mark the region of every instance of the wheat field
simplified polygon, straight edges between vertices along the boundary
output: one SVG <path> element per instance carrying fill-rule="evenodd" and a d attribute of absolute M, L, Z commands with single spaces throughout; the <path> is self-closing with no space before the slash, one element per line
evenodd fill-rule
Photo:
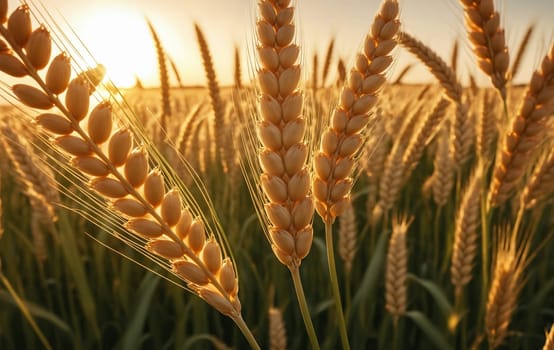
<path fill-rule="evenodd" d="M 205 85 L 190 86 L 153 21 L 144 18 L 149 44 L 157 54 L 158 82 L 146 87 L 137 75 L 133 87 L 119 87 L 101 62 L 92 61 L 85 42 L 79 41 L 46 4 L 0 0 L 0 158 L 0 349 L 535 349 L 554 349 L 554 42 L 542 39 L 532 23 L 509 49 L 507 36 L 512 29 L 502 20 L 502 7 L 492 0 L 454 0 L 463 28 L 449 58 L 442 56 L 402 25 L 402 1 L 380 0 L 377 12 L 368 16 L 367 31 L 356 52 L 341 53 L 334 38 L 308 58 L 298 28 L 303 14 L 292 0 L 252 0 L 252 40 L 229 53 L 233 84 L 220 85 L 210 44 L 200 24 L 190 22 L 205 75 Z M 405 83 L 414 66 L 425 69 L 433 79 L 430 83 Z M 546 48 L 533 67 L 523 58 L 536 44 Z M 472 55 L 469 71 L 460 69 L 460 44 Z M 406 65 L 397 62 L 400 52 L 416 60 Z M 521 85 L 513 82 L 530 68 L 534 71 Z"/>

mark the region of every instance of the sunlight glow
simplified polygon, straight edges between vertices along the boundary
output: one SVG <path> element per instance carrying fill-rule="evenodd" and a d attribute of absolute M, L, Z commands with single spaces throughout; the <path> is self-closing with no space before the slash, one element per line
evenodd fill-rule
<path fill-rule="evenodd" d="M 122 88 L 135 86 L 135 76 L 145 79 L 156 79 L 157 73 L 157 59 L 153 43 L 144 16 L 129 8 L 115 8 L 100 8 L 93 13 L 89 13 L 75 24 L 75 30 L 92 54 L 96 61 L 106 66 L 108 76 L 117 87 Z"/>

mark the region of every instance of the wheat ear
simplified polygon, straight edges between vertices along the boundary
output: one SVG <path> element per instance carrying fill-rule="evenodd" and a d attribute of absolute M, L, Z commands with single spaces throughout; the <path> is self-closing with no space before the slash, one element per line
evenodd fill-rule
<path fill-rule="evenodd" d="M 238 46 L 235 46 L 234 51 L 234 87 L 237 89 L 243 89 L 242 76 L 241 62 L 240 55 L 240 51 Z"/>
<path fill-rule="evenodd" d="M 184 88 L 184 85 L 182 80 L 181 75 L 177 66 L 174 60 L 171 56 L 166 53 L 166 56 L 169 63 L 172 71 L 177 81 L 178 87 L 180 88 Z"/>
<path fill-rule="evenodd" d="M 340 225 L 339 230 L 339 235 L 338 246 L 339 254 L 343 261 L 345 274 L 349 276 L 352 269 L 352 265 L 357 249 L 357 236 L 358 230 L 356 222 L 356 214 L 353 205 L 349 205 L 342 214 L 339 221 Z"/>
<path fill-rule="evenodd" d="M 238 295 L 238 283 L 233 262 L 225 256 L 223 249 L 213 236 L 208 234 L 202 217 L 193 217 L 193 212 L 185 205 L 186 201 L 178 189 L 167 190 L 161 172 L 151 168 L 148 154 L 144 147 L 133 147 L 133 132 L 123 125 L 119 125 L 114 118 L 111 104 L 105 101 L 98 103 L 90 112 L 91 93 L 102 79 L 95 70 L 83 72 L 71 80 L 68 74 L 52 74 L 52 79 L 44 81 L 39 74 L 49 60 L 52 41 L 48 32 L 39 27 L 37 37 L 38 43 L 22 49 L 37 31 L 31 31 L 29 8 L 21 7 L 15 11 L 21 11 L 30 25 L 0 26 L 0 33 L 24 64 L 27 71 L 38 87 L 25 84 L 16 84 L 11 89 L 23 104 L 29 107 L 49 111 L 55 106 L 56 110 L 39 115 L 34 119 L 44 130 L 52 135 L 50 146 L 67 154 L 71 165 L 81 171 L 89 180 L 84 186 L 102 196 L 109 204 L 110 210 L 125 220 L 124 227 L 144 243 L 143 249 L 164 259 L 171 267 L 174 274 L 186 282 L 191 290 L 218 311 L 232 318 L 254 348 L 259 348 L 254 338 L 241 316 L 241 305 Z M 47 78 L 53 68 L 65 72 L 70 60 L 64 60 L 64 65 L 48 67 Z M 62 102 L 60 94 L 66 94 Z"/>
<path fill-rule="evenodd" d="M 497 159 L 494 169 L 489 195 L 489 206 L 496 207 L 502 205 L 510 196 L 526 169 L 530 155 L 540 141 L 541 132 L 544 128 L 545 118 L 554 112 L 554 44 L 548 54 L 543 60 L 541 68 L 534 73 L 529 84 L 527 91 L 517 116 L 513 121 L 512 125 L 505 137 L 500 154 Z"/>
<path fill-rule="evenodd" d="M 270 232 L 274 252 L 282 263 L 292 268 L 300 265 L 301 261 L 308 253 L 311 246 L 313 233 L 311 223 L 314 209 L 309 187 L 310 175 L 306 164 L 308 153 L 307 147 L 303 141 L 306 128 L 306 119 L 301 115 L 303 98 L 298 88 L 300 76 L 300 68 L 297 62 L 299 47 L 292 43 L 295 27 L 292 22 L 293 8 L 287 5 L 283 6 L 281 1 L 263 1 L 259 3 L 260 17 L 257 24 L 258 34 L 258 50 L 261 67 L 258 78 L 262 94 L 259 101 L 261 120 L 257 127 L 259 141 L 263 146 L 258 157 L 263 170 L 261 178 L 262 189 L 269 201 L 266 205 L 266 211 L 272 225 Z"/>
<path fill-rule="evenodd" d="M 406 173 L 403 177 L 408 177 L 412 170 L 417 164 L 423 154 L 423 151 L 425 147 L 432 138 L 435 132 L 440 125 L 446 113 L 447 108 L 450 104 L 450 101 L 446 99 L 441 99 L 419 126 L 417 131 L 412 135 L 403 156 L 403 161 L 405 165 Z"/>
<path fill-rule="evenodd" d="M 469 283 L 472 277 L 472 271 L 478 249 L 477 245 L 479 221 L 480 217 L 480 203 L 482 187 L 482 172 L 479 168 L 472 176 L 464 192 L 461 203 L 456 216 L 453 251 L 451 262 L 451 281 L 455 288 L 456 297 L 461 298 L 463 287 Z"/>
<path fill-rule="evenodd" d="M 395 85 L 399 85 L 403 83 L 404 82 L 402 82 L 406 75 L 412 70 L 415 65 L 413 64 L 408 64 L 399 72 L 396 78 L 392 84 Z"/>
<path fill-rule="evenodd" d="M 482 107 L 478 117 L 476 139 L 476 150 L 478 158 L 484 163 L 489 159 L 492 151 L 492 145 L 498 134 L 497 123 L 497 117 L 494 100 L 496 96 L 485 92 L 482 98 Z"/>
<path fill-rule="evenodd" d="M 324 88 L 327 81 L 333 55 L 334 46 L 335 40 L 331 39 L 328 46 L 322 70 L 321 87 Z"/>
<path fill-rule="evenodd" d="M 500 26 L 500 15 L 495 9 L 494 4 L 494 0 L 460 0 L 464 8 L 468 36 L 473 46 L 474 53 L 477 59 L 480 69 L 489 76 L 494 86 L 500 93 L 503 100 L 506 100 L 506 84 L 508 80 L 509 56 L 505 41 L 505 35 L 504 31 Z"/>
<path fill-rule="evenodd" d="M 407 218 L 398 217 L 393 222 L 392 233 L 389 242 L 386 261 L 385 282 L 385 288 L 386 310 L 392 315 L 396 326 L 398 322 L 398 318 L 406 312 L 407 304 L 407 277 L 408 255 L 406 237 L 410 222 Z"/>
<path fill-rule="evenodd" d="M 338 60 L 337 67 L 337 77 L 336 86 L 338 87 L 342 87 L 346 80 L 346 69 L 345 64 L 343 59 L 342 58 Z"/>
<path fill-rule="evenodd" d="M 529 237 L 518 240 L 516 233 L 510 234 L 502 232 L 495 248 L 495 253 L 492 268 L 492 281 L 489 289 L 485 314 L 485 328 L 490 348 L 495 349 L 503 343 L 508 334 L 508 328 L 517 305 L 517 301 L 519 294 L 525 283 L 525 269 L 529 262 Z"/>
<path fill-rule="evenodd" d="M 288 267 L 291 272 L 297 293 L 297 297 L 312 347 L 318 349 L 319 345 L 308 310 L 300 279 L 299 269 L 302 259 L 307 256 L 311 248 L 313 237 L 312 225 L 314 206 L 310 190 L 310 173 L 307 165 L 308 149 L 304 141 L 307 121 L 301 114 L 303 105 L 303 95 L 298 89 L 301 70 L 297 62 L 300 51 L 298 46 L 293 43 L 295 32 L 294 9 L 290 4 L 291 0 L 266 0 L 258 2 L 259 16 L 256 25 L 258 58 L 260 66 L 257 76 L 261 94 L 258 103 L 261 117 L 257 126 L 258 139 L 262 146 L 258 156 L 262 171 L 260 182 L 266 200 L 265 211 L 270 223 L 269 236 L 272 248 L 279 261 Z"/>
<path fill-rule="evenodd" d="M 18 134 L 14 129 L 13 123 L 3 122 L 0 126 L 0 133 L 2 136 L 0 143 L 12 164 L 12 168 L 23 188 L 25 193 L 34 209 L 33 213 L 39 217 L 41 222 L 46 223 L 56 222 L 57 218 L 55 204 L 60 202 L 57 186 L 52 182 L 53 174 L 49 174 L 46 169 L 39 167 L 40 162 L 31 149 L 29 144 L 22 138 Z"/>
<path fill-rule="evenodd" d="M 545 154 L 546 156 L 541 159 L 535 168 L 523 191 L 523 202 L 526 209 L 530 209 L 537 205 L 541 200 L 550 195 L 552 195 L 552 188 L 554 188 L 554 152 L 550 145 L 550 154 Z"/>
<path fill-rule="evenodd" d="M 0 197 L 0 240 L 1 240 L 4 234 L 4 225 L 3 206 L 3 202 L 1 196 Z M 2 193 L 2 189 L 3 185 L 2 180 L 3 180 L 2 175 L 0 172 L 0 193 Z"/>
<path fill-rule="evenodd" d="M 269 320 L 269 350 L 287 350 L 287 334 L 281 310 L 274 307 L 270 307 L 268 312 Z"/>
<path fill-rule="evenodd" d="M 225 173 L 230 172 L 230 166 L 226 160 L 230 158 L 226 153 L 233 153 L 233 143 L 228 141 L 231 133 L 227 128 L 227 124 L 225 118 L 224 104 L 221 98 L 221 93 L 209 47 L 202 30 L 197 23 L 194 26 L 205 72 L 207 80 L 211 103 L 214 114 L 214 118 L 210 124 L 210 130 L 215 141 L 216 157 L 216 161 L 221 164 Z"/>
<path fill-rule="evenodd" d="M 520 65 L 521 67 L 521 62 L 530 42 L 531 37 L 535 29 L 535 24 L 530 24 L 525 33 L 521 41 L 514 60 L 512 66 L 510 70 L 510 76 L 515 77 L 519 71 Z"/>
<path fill-rule="evenodd" d="M 364 141 L 363 133 L 370 119 L 370 114 L 378 99 L 377 94 L 386 81 L 384 73 L 394 60 L 390 54 L 397 44 L 395 38 L 401 22 L 397 19 L 400 10 L 397 0 L 384 0 L 379 12 L 375 17 L 369 33 L 365 38 L 363 51 L 357 54 L 355 64 L 349 73 L 347 82 L 342 89 L 337 107 L 332 114 L 329 125 L 323 133 L 320 144 L 320 148 L 314 158 L 315 174 L 312 185 L 316 210 L 325 223 L 325 234 L 328 265 L 342 346 L 346 350 L 350 348 L 342 307 L 342 303 L 335 264 L 332 225 L 336 217 L 340 215 L 350 202 L 350 193 L 353 185 L 352 170 L 355 164 L 355 158 L 358 154 Z"/>
<path fill-rule="evenodd" d="M 456 105 L 456 110 L 452 127 L 452 131 L 451 154 L 457 167 L 459 167 L 469 158 L 472 141 L 471 123 L 468 117 L 466 104 L 462 101 L 463 93 L 462 87 L 456 77 L 455 71 L 438 55 L 430 48 L 420 41 L 403 31 L 399 36 L 399 42 L 409 51 L 417 57 L 424 64 L 440 83 L 446 94 Z"/>
<path fill-rule="evenodd" d="M 446 95 L 453 101 L 456 103 L 461 103 L 462 99 L 462 87 L 457 79 L 454 71 L 442 58 L 426 45 L 417 39 L 405 32 L 401 32 L 398 37 L 399 43 L 410 52 L 416 56 L 429 70 L 439 82 L 445 91 Z"/>
<path fill-rule="evenodd" d="M 329 127 L 324 131 L 321 141 L 320 149 L 314 159 L 315 176 L 313 182 L 313 189 L 317 211 L 324 221 L 332 223 L 337 216 L 341 214 L 348 203 L 352 184 L 351 173 L 354 166 L 356 156 L 363 142 L 363 132 L 370 119 L 370 112 L 377 102 L 377 93 L 385 82 L 384 72 L 392 62 L 392 57 L 390 53 L 396 45 L 395 37 L 401 22 L 397 18 L 399 9 L 397 1 L 391 0 L 383 1 L 380 12 L 375 18 L 370 33 L 365 37 L 364 50 L 357 55 L 355 65 L 349 73 L 348 80 L 342 90 L 339 103 L 332 115 Z"/>
<path fill-rule="evenodd" d="M 543 350 L 554 350 L 554 324 L 550 326 L 550 331 L 547 332 L 546 335 L 545 343 L 542 349 Z"/>
<path fill-rule="evenodd" d="M 171 117 L 172 113 L 171 109 L 169 79 L 168 71 L 167 66 L 167 57 L 164 48 L 157 32 L 154 27 L 152 23 L 147 19 L 147 24 L 155 46 L 158 63 L 158 67 L 159 77 L 161 88 L 161 103 L 162 107 L 161 124 L 162 129 L 166 131 L 167 123 L 167 118 Z"/>
<path fill-rule="evenodd" d="M 434 170 L 431 179 L 431 187 L 433 199 L 438 206 L 445 206 L 447 203 L 454 184 L 454 174 L 455 166 L 449 150 L 449 134 L 448 132 L 449 124 L 445 123 L 439 132 L 437 143 L 437 149 L 434 160 Z"/>

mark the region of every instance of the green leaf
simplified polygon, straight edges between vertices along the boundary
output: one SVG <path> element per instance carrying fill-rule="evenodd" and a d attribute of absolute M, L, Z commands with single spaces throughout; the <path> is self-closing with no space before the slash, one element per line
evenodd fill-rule
<path fill-rule="evenodd" d="M 375 294 L 377 288 L 379 283 L 379 280 L 385 260 L 386 252 L 386 244 L 388 236 L 388 231 L 381 233 L 375 249 L 374 254 L 364 274 L 360 285 L 354 297 L 349 311 L 347 311 L 347 324 L 348 324 L 362 304 Z"/>
<path fill-rule="evenodd" d="M 447 319 L 451 316 L 454 310 L 452 305 L 449 301 L 447 297 L 441 287 L 431 280 L 423 279 L 409 273 L 408 278 L 417 283 L 426 289 L 433 297 L 444 317 Z"/>
<path fill-rule="evenodd" d="M 418 311 L 409 311 L 405 313 L 405 316 L 409 318 L 417 324 L 420 329 L 424 332 L 427 337 L 432 343 L 436 345 L 438 349 L 445 350 L 453 350 L 453 348 L 447 341 L 444 337 L 439 329 L 422 313 Z"/>
<path fill-rule="evenodd" d="M 130 321 L 126 329 L 122 339 L 122 349 L 139 349 L 141 346 L 140 342 L 143 338 L 142 333 L 153 295 L 159 282 L 160 278 L 153 274 L 150 273 L 146 274 L 141 283 L 137 292 L 136 299 L 138 302 Z"/>
<path fill-rule="evenodd" d="M 56 315 L 45 309 L 31 302 L 23 301 L 25 306 L 31 315 L 35 318 L 44 320 L 48 322 L 60 330 L 70 335 L 72 332 L 68 324 L 61 319 Z M 17 304 L 9 293 L 3 290 L 0 290 L 0 300 L 17 307 Z"/>
<path fill-rule="evenodd" d="M 66 264 L 65 264 L 72 278 L 79 297 L 78 299 L 84 312 L 85 317 L 88 321 L 92 332 L 98 338 L 100 338 L 100 333 L 97 322 L 96 313 L 96 304 L 87 276 L 82 258 L 80 255 L 80 250 L 76 241 L 74 228 L 70 223 L 66 212 L 61 212 L 59 216 L 59 228 L 57 231 L 59 238 L 57 241 L 60 245 Z"/>

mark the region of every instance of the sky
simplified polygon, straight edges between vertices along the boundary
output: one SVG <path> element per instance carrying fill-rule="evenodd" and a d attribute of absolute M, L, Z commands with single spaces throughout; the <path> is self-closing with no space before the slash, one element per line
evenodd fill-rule
<path fill-rule="evenodd" d="M 106 64 L 116 83 L 131 84 L 135 73 L 146 86 L 158 86 L 155 50 L 145 22 L 146 16 L 152 22 L 158 33 L 167 53 L 175 62 L 185 85 L 203 85 L 205 81 L 201 60 L 194 32 L 194 23 L 198 23 L 204 32 L 210 48 L 220 83 L 224 85 L 233 82 L 233 55 L 235 46 L 239 47 L 241 53 L 244 81 L 250 80 L 249 64 L 255 57 L 254 52 L 253 29 L 256 16 L 256 0 L 41 0 L 48 8 L 54 18 L 65 18 L 97 60 Z M 348 64 L 359 48 L 380 4 L 380 0 L 297 0 L 297 41 L 302 49 L 305 72 L 310 70 L 314 52 L 318 53 L 321 63 L 331 38 L 335 39 L 334 64 L 340 56 Z M 402 28 L 424 42 L 449 62 L 454 40 L 460 40 L 460 59 L 461 75 L 465 75 L 464 70 L 475 65 L 471 50 L 465 36 L 462 10 L 457 0 L 400 0 Z M 507 42 L 513 56 L 527 26 L 534 21 L 537 27 L 521 73 L 515 77 L 516 81 L 526 81 L 552 42 L 554 35 L 554 0 L 497 0 L 496 5 L 507 33 Z M 397 50 L 395 63 L 390 74 L 393 78 L 407 64 L 416 60 L 404 50 Z M 420 65 L 405 78 L 409 82 L 427 82 L 433 79 Z M 480 75 L 479 80 L 486 84 L 486 78 Z M 122 76 L 117 76 L 118 70 Z"/>

